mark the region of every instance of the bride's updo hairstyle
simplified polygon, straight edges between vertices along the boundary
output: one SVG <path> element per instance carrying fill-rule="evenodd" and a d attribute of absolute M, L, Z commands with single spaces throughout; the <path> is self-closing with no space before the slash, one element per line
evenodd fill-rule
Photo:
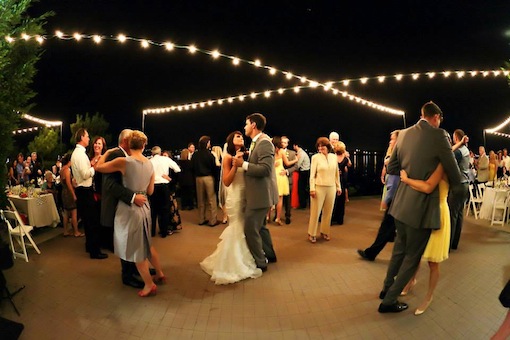
<path fill-rule="evenodd" d="M 144 148 L 144 147 L 147 143 L 148 139 L 146 135 L 143 132 L 136 130 L 132 132 L 129 142 L 129 145 L 130 149 L 136 150 L 140 150 Z"/>
<path fill-rule="evenodd" d="M 233 142 L 235 135 L 241 135 L 242 137 L 242 133 L 239 131 L 234 131 L 228 135 L 226 140 L 227 146 L 227 153 L 233 156 L 237 155 L 236 154 L 236 151 L 235 146 Z"/>

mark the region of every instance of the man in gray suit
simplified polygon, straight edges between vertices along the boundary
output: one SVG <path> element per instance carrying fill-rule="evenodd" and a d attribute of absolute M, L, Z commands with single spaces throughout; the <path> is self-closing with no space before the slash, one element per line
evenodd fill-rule
<path fill-rule="evenodd" d="M 400 183 L 389 211 L 394 218 L 397 231 L 397 236 L 384 283 L 380 296 L 383 300 L 378 309 L 379 313 L 400 312 L 408 308 L 407 304 L 398 301 L 397 298 L 404 287 L 415 273 L 430 236 L 431 230 L 440 228 L 439 190 L 437 186 L 431 194 L 420 193 L 404 183 Z M 388 165 L 388 173 L 398 175 L 401 169 L 406 171 L 411 179 L 425 180 L 433 173 L 437 166 L 441 163 L 449 180 L 450 188 L 457 188 L 461 183 L 461 175 L 450 146 L 448 133 L 439 127 L 443 119 L 443 114 L 439 107 L 432 102 L 428 102 L 421 108 L 421 118 L 418 123 L 400 133 Z"/>
<path fill-rule="evenodd" d="M 274 162 L 275 150 L 270 138 L 263 133 L 266 123 L 266 119 L 261 113 L 253 113 L 246 118 L 246 123 L 244 128 L 246 136 L 252 139 L 248 161 L 244 161 L 241 155 L 237 155 L 233 161 L 238 167 L 242 167 L 245 171 L 246 202 L 245 221 L 244 229 L 248 247 L 254 258 L 257 267 L 266 272 L 268 262 L 276 262 L 277 260 L 273 247 L 270 233 L 266 226 L 266 215 L 270 207 L 278 202 L 278 195 Z"/>

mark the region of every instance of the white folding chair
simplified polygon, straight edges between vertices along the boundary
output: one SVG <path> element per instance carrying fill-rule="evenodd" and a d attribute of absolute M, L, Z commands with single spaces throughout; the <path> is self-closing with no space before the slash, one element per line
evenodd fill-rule
<path fill-rule="evenodd" d="M 486 184 L 484 183 L 478 183 L 476 187 L 477 188 L 478 198 L 483 199 L 483 196 L 485 192 L 486 186 Z"/>
<path fill-rule="evenodd" d="M 483 200 L 482 199 L 478 194 L 478 190 L 476 189 L 475 188 L 473 184 L 469 184 L 469 193 L 470 197 L 466 214 L 466 216 L 469 215 L 469 212 L 472 208 L 475 219 L 479 219 L 479 210 Z"/>
<path fill-rule="evenodd" d="M 21 218 L 16 210 L 12 211 L 8 210 L 0 210 L 2 216 L 6 222 L 9 230 L 10 243 L 14 258 L 18 257 L 23 258 L 28 262 L 28 255 L 27 251 L 26 246 L 31 246 L 35 249 L 38 254 L 42 254 L 31 236 L 30 232 L 33 230 L 33 226 L 25 225 Z M 20 249 L 16 248 L 12 239 L 15 238 L 18 244 Z M 25 237 L 27 238 L 28 242 L 25 242 Z"/>
<path fill-rule="evenodd" d="M 500 190 L 496 190 L 494 197 L 493 204 L 491 219 L 491 226 L 497 224 L 504 225 L 506 218 L 507 213 L 508 193 L 507 191 Z"/>

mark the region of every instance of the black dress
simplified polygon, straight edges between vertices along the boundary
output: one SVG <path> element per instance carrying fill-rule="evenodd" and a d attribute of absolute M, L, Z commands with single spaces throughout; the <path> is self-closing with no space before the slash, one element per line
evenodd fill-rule
<path fill-rule="evenodd" d="M 347 187 L 347 173 L 346 169 L 349 161 L 347 157 L 343 157 L 345 158 L 340 162 L 338 164 L 340 183 L 342 191 L 340 196 L 336 196 L 335 201 L 332 218 L 332 224 L 337 224 L 341 225 L 344 223 L 345 205 L 346 198 L 345 191 Z"/>

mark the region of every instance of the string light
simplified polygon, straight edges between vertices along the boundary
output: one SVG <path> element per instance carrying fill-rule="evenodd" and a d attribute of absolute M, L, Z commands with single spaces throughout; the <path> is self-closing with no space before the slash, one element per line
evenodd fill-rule
<path fill-rule="evenodd" d="M 510 118 L 509 116 L 506 120 L 497 126 L 493 128 L 485 129 L 485 132 L 489 133 L 493 133 L 496 132 L 504 127 L 510 123 Z"/>
<path fill-rule="evenodd" d="M 55 127 L 59 126 L 61 127 L 63 123 L 60 121 L 51 121 L 45 120 L 28 114 L 17 112 L 19 113 L 21 118 L 38 124 L 43 125 L 47 127 Z M 26 128 L 18 129 L 11 132 L 15 135 L 19 134 L 37 131 L 40 127 L 32 127 L 28 128 Z"/>
<path fill-rule="evenodd" d="M 209 99 L 205 101 L 174 105 L 166 107 L 152 108 L 143 109 L 143 116 L 147 115 L 168 113 L 174 111 L 182 111 L 181 107 L 185 107 L 187 106 L 193 109 L 201 108 L 205 108 L 205 103 L 206 101 L 209 107 L 215 104 L 222 105 L 225 100 L 229 103 L 233 103 L 237 100 L 238 101 L 243 102 L 246 97 L 250 97 L 251 99 L 255 99 L 259 97 L 270 98 L 273 93 L 277 93 L 281 95 L 292 90 L 296 94 L 300 92 L 301 89 L 308 89 L 313 88 L 311 82 L 310 82 L 308 86 L 297 86 L 284 88 L 272 89 L 259 92 L 252 92 L 249 94 L 242 94 L 235 96 L 213 99 Z M 405 112 L 401 110 L 391 108 L 378 104 L 366 99 L 356 96 L 345 91 L 341 91 L 337 89 L 333 89 L 332 92 L 335 95 L 341 94 L 343 98 L 346 98 L 357 103 L 391 114 L 403 116 Z M 327 86 L 330 82 L 326 83 Z"/>
<path fill-rule="evenodd" d="M 37 131 L 40 128 L 38 127 L 31 127 L 29 128 L 24 128 L 12 131 L 13 135 Z"/>

